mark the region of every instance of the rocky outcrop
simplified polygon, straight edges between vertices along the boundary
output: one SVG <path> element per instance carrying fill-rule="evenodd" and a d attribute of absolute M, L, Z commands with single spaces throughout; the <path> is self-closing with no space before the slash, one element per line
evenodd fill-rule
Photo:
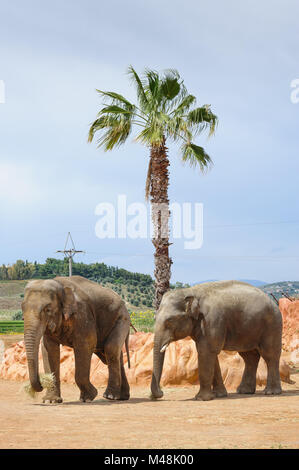
<path fill-rule="evenodd" d="M 191 385 L 198 384 L 197 361 L 197 352 L 194 342 L 190 337 L 186 339 L 171 343 L 166 352 L 163 372 L 161 380 L 162 386 L 171 385 Z M 153 356 L 153 333 L 137 333 L 130 336 L 130 352 L 131 368 L 128 370 L 126 353 L 124 351 L 124 362 L 128 380 L 131 385 L 149 385 L 151 380 Z M 0 377 L 9 380 L 21 381 L 28 380 L 27 362 L 24 342 L 21 341 L 6 350 L 3 361 L 0 367 Z M 228 390 L 235 390 L 240 383 L 244 367 L 244 363 L 241 357 L 236 353 L 222 351 L 219 356 L 220 365 L 224 382 Z M 74 376 L 74 358 L 73 349 L 61 345 L 61 361 L 60 374 L 62 383 L 75 383 Z M 93 354 L 91 364 L 90 380 L 96 387 L 107 385 L 108 373 L 107 366 L 100 361 L 97 356 Z M 282 356 L 280 363 L 280 373 L 282 381 L 292 383 L 290 376 L 290 368 Z M 262 386 L 266 384 L 266 365 L 262 358 L 259 364 L 257 375 L 257 385 Z M 39 354 L 40 364 L 40 370 L 43 371 L 41 350 Z"/>
<path fill-rule="evenodd" d="M 279 299 L 279 307 L 282 314 L 283 320 L 283 333 L 282 342 L 283 350 L 289 353 L 289 359 L 294 365 L 299 363 L 299 300 L 291 301 L 285 298 Z"/>

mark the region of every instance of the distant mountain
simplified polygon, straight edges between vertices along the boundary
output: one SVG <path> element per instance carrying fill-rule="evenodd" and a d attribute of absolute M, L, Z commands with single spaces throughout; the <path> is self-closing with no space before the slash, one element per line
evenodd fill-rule
<path fill-rule="evenodd" d="M 254 286 L 258 287 L 262 286 L 266 284 L 266 282 L 258 280 L 253 280 L 243 279 L 239 279 L 240 281 L 248 283 Z"/>
<path fill-rule="evenodd" d="M 281 281 L 283 282 L 278 282 L 264 285 L 259 288 L 269 295 L 272 294 L 278 299 L 286 296 L 282 295 L 285 294 L 290 297 L 299 297 L 299 281 Z"/>

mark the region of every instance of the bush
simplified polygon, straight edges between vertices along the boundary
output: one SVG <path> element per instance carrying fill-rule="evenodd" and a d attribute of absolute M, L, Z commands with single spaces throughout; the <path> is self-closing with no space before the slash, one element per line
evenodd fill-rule
<path fill-rule="evenodd" d="M 149 332 L 153 332 L 154 328 L 155 320 L 154 312 L 149 310 L 142 312 L 130 312 L 130 316 L 132 323 L 138 331 Z"/>
<path fill-rule="evenodd" d="M 17 311 L 12 315 L 12 320 L 15 321 L 19 321 L 23 320 L 23 314 L 21 310 Z"/>

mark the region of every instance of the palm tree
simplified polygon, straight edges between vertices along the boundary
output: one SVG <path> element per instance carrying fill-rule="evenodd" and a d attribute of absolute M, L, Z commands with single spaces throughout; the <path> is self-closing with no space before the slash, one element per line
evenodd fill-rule
<path fill-rule="evenodd" d="M 210 136 L 214 133 L 217 123 L 217 117 L 210 109 L 210 105 L 196 106 L 196 97 L 188 93 L 183 81 L 177 71 L 172 69 L 160 74 L 153 70 L 146 69 L 140 77 L 131 65 L 128 69 L 128 74 L 136 87 L 137 97 L 137 104 L 133 104 L 123 96 L 115 92 L 96 90 L 105 101 L 89 130 L 88 142 L 92 142 L 95 135 L 99 131 L 98 147 L 103 147 L 106 152 L 126 142 L 134 127 L 141 128 L 134 139 L 149 148 L 149 160 L 145 191 L 146 200 L 150 198 L 154 231 L 152 241 L 155 248 L 155 308 L 158 309 L 163 295 L 169 288 L 170 284 L 171 268 L 172 261 L 169 255 L 169 203 L 168 194 L 169 176 L 168 169 L 169 165 L 168 152 L 166 145 L 168 139 L 174 142 L 180 142 L 180 149 L 182 161 L 187 162 L 192 166 L 198 166 L 203 171 L 212 163 L 211 159 L 202 147 L 193 143 L 193 138 L 208 128 Z"/>

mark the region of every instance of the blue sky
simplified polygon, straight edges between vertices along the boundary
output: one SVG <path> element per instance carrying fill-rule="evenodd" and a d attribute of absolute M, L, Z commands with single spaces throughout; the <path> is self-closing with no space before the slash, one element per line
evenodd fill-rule
<path fill-rule="evenodd" d="M 97 261 L 153 275 L 153 248 L 150 240 L 98 239 L 95 234 L 96 205 L 102 201 L 116 203 L 118 194 L 126 194 L 128 202 L 144 202 L 144 187 L 148 158 L 148 150 L 131 139 L 121 148 L 107 154 L 87 142 L 88 129 L 101 104 L 95 88 L 118 91 L 133 100 L 134 93 L 125 71 L 130 63 L 141 73 L 146 66 L 158 70 L 177 68 L 189 91 L 197 97 L 199 104 L 210 104 L 220 121 L 216 134 L 211 140 L 203 134 L 197 141 L 212 157 L 215 166 L 205 175 L 180 163 L 178 149 L 169 144 L 171 202 L 201 202 L 204 206 L 204 243 L 200 250 L 184 250 L 183 240 L 176 240 L 171 247 L 173 281 L 196 282 L 209 279 L 260 279 L 267 282 L 298 279 L 299 251 L 298 183 L 299 105 L 291 102 L 291 81 L 299 77 L 299 4 L 295 1 L 255 1 L 217 0 L 213 2 L 165 0 L 147 2 L 138 0 L 100 2 L 92 0 L 42 2 L 13 0 L 1 5 L 0 53 L 0 79 L 5 81 L 5 104 L 0 104 L 0 263 L 12 263 L 17 259 L 44 261 L 48 257 L 58 257 L 55 250 L 62 249 L 68 232 L 72 234 L 76 247 L 87 252 L 75 259 L 88 263 Z"/>

